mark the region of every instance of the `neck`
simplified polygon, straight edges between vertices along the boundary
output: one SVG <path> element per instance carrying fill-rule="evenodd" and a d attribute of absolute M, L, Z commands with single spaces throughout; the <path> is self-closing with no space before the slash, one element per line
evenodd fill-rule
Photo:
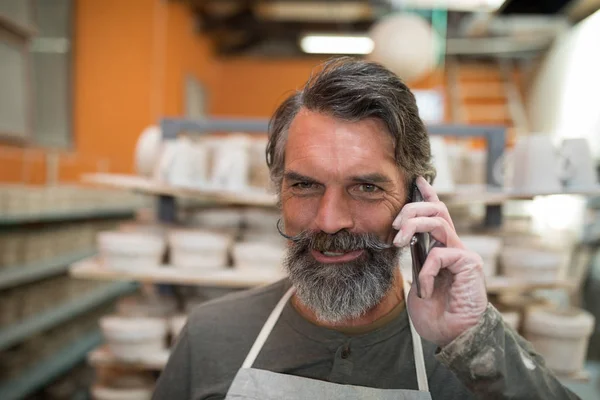
<path fill-rule="evenodd" d="M 369 310 L 364 314 L 357 318 L 352 318 L 334 323 L 323 321 L 317 318 L 315 313 L 302 303 L 298 297 L 294 295 L 291 301 L 296 310 L 300 313 L 302 317 L 315 324 L 328 328 L 335 329 L 366 326 L 371 324 L 387 314 L 404 301 L 403 292 L 403 279 L 398 269 L 392 286 L 381 301 L 376 306 Z"/>

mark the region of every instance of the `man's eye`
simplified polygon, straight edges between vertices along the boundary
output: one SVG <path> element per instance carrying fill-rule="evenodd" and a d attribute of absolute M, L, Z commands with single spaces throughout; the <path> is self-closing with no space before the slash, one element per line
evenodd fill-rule
<path fill-rule="evenodd" d="M 315 186 L 315 184 L 310 182 L 299 182 L 293 185 L 296 188 L 304 190 L 308 190 L 314 188 Z"/>
<path fill-rule="evenodd" d="M 359 191 L 363 193 L 374 193 L 380 190 L 376 185 L 370 184 L 362 184 L 358 186 Z"/>

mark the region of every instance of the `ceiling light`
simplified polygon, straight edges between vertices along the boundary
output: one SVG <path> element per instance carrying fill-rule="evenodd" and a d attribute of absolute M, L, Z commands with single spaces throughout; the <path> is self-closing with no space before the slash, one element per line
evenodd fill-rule
<path fill-rule="evenodd" d="M 307 35 L 301 38 L 300 43 L 301 48 L 305 53 L 314 54 L 368 54 L 374 49 L 374 44 L 372 39 L 363 35 L 341 35 L 319 34 Z"/>

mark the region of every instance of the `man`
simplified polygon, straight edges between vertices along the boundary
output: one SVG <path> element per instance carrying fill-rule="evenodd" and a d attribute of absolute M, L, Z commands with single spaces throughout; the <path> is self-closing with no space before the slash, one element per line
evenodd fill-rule
<path fill-rule="evenodd" d="M 283 233 L 290 241 L 284 265 L 290 277 L 272 285 L 227 296 L 198 307 L 192 314 L 155 389 L 155 399 L 363 399 L 564 399 L 577 398 L 557 381 L 528 343 L 503 324 L 500 314 L 488 303 L 480 256 L 465 248 L 455 231 L 448 211 L 429 183 L 434 177 L 428 137 L 411 92 L 395 75 L 377 64 L 343 58 L 328 62 L 305 86 L 282 104 L 273 116 L 266 159 L 280 200 Z M 419 277 L 422 298 L 417 297 L 416 286 L 406 286 L 398 267 L 398 257 L 416 232 L 426 232 L 441 245 L 431 249 Z M 415 182 L 425 201 L 410 203 Z"/>

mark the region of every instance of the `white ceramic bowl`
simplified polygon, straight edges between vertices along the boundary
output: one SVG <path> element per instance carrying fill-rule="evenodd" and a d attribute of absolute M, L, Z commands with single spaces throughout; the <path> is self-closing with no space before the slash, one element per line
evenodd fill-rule
<path fill-rule="evenodd" d="M 275 244 L 261 241 L 262 242 L 240 242 L 235 244 L 232 251 L 233 255 L 234 267 L 238 269 L 267 270 L 278 270 L 282 263 L 285 253 L 285 248 L 279 243 Z"/>
<path fill-rule="evenodd" d="M 591 313 L 583 310 L 572 308 L 564 310 L 560 310 L 549 307 L 534 307 L 527 311 L 524 323 L 524 337 L 531 342 L 535 350 L 543 356 L 548 367 L 557 372 L 566 374 L 580 371 L 584 365 L 590 336 L 593 330 L 595 320 Z"/>
<path fill-rule="evenodd" d="M 191 218 L 191 223 L 202 229 L 231 230 L 238 230 L 243 220 L 243 215 L 241 211 L 233 209 L 219 208 L 213 208 L 195 212 Z"/>
<path fill-rule="evenodd" d="M 534 279 L 537 281 L 551 281 L 557 279 L 559 269 L 563 261 L 564 255 L 562 254 L 542 249 L 519 247 L 505 247 L 500 253 L 503 269 L 503 274 L 508 277 L 523 279 Z"/>
<path fill-rule="evenodd" d="M 161 318 L 139 317 L 126 317 L 115 315 L 112 315 L 101 318 L 100 323 L 101 327 L 106 338 L 110 340 L 123 341 L 136 341 L 149 338 L 161 338 L 165 337 L 167 330 L 166 321 Z"/>
<path fill-rule="evenodd" d="M 161 264 L 163 255 L 166 248 L 166 244 L 164 239 L 158 235 L 149 233 L 110 231 L 107 231 L 98 233 L 97 238 L 98 248 L 104 265 L 114 269 L 123 270 L 137 270 L 141 268 L 148 268 L 157 267 Z"/>
<path fill-rule="evenodd" d="M 134 361 L 143 359 L 149 355 L 158 353 L 164 350 L 166 346 L 165 342 L 167 331 L 167 324 L 166 320 L 160 318 L 124 317 L 114 315 L 104 317 L 100 319 L 100 326 L 108 345 L 115 357 L 129 361 Z"/>
<path fill-rule="evenodd" d="M 152 396 L 152 388 L 114 388 L 97 385 L 91 389 L 93 399 L 96 400 L 150 400 Z"/>
<path fill-rule="evenodd" d="M 502 247 L 502 239 L 490 236 L 465 235 L 460 237 L 461 240 L 467 248 L 475 252 L 481 256 L 484 262 L 483 269 L 486 276 L 495 276 L 497 273 L 497 260 Z"/>
<path fill-rule="evenodd" d="M 226 267 L 228 259 L 227 258 L 228 252 L 231 242 L 230 236 L 213 232 L 200 230 L 173 230 L 168 235 L 171 248 L 171 263 L 175 268 L 192 269 L 220 269 Z"/>
<path fill-rule="evenodd" d="M 275 234 L 277 233 L 277 223 L 280 217 L 280 212 L 258 208 L 248 208 L 244 213 L 244 223 L 247 229 L 251 231 L 268 232 Z"/>

